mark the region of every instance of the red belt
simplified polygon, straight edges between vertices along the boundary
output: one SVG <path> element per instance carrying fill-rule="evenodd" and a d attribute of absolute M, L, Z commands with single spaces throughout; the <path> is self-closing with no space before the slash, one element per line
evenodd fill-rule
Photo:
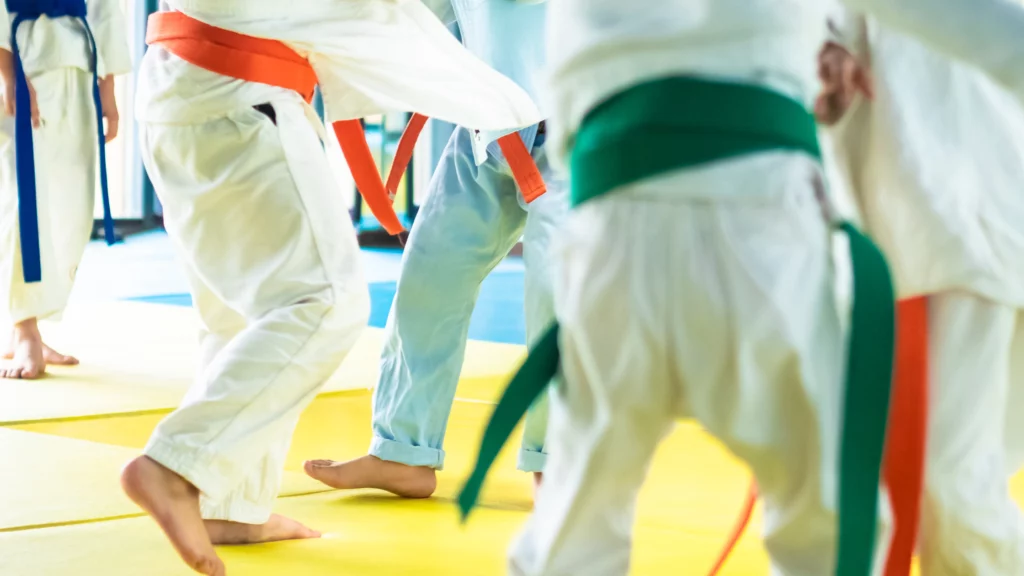
<path fill-rule="evenodd" d="M 315 71 L 306 59 L 280 41 L 253 37 L 218 28 L 199 21 L 179 12 L 158 12 L 148 17 L 147 44 L 158 45 L 178 57 L 196 66 L 228 77 L 290 89 L 300 94 L 307 102 L 311 102 L 318 82 Z M 374 161 L 359 119 L 334 122 L 332 126 L 357 188 L 378 221 L 393 236 L 405 230 L 392 205 L 399 184 L 411 159 L 416 141 L 428 118 L 422 115 L 414 113 L 401 139 L 385 185 Z M 517 133 L 499 138 L 498 143 L 527 202 L 532 202 L 547 190 L 529 151 Z"/>

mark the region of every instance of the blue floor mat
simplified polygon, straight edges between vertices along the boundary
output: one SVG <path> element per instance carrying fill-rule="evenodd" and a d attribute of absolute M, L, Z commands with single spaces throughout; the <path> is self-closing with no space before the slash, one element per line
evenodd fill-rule
<path fill-rule="evenodd" d="M 471 339 L 513 344 L 525 344 L 525 330 L 523 290 L 523 274 L 520 272 L 492 273 L 484 282 L 471 321 L 469 335 Z M 369 325 L 382 329 L 385 325 L 396 290 L 396 282 L 370 283 L 371 309 Z M 130 300 L 135 301 L 178 306 L 192 306 L 190 294 L 166 294 L 132 298 Z"/>

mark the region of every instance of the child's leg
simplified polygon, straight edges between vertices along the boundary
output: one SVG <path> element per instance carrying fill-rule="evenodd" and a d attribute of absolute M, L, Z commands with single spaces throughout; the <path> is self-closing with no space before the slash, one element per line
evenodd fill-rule
<path fill-rule="evenodd" d="M 921 566 L 923 575 L 962 574 L 1024 574 L 1024 522 L 1009 492 L 1009 480 L 1014 471 L 1005 450 L 1006 418 L 1020 418 L 1007 404 L 1011 373 L 1011 353 L 1018 316 L 1017 309 L 966 293 L 945 293 L 929 297 L 930 349 L 930 395 L 929 431 L 921 531 Z"/>
<path fill-rule="evenodd" d="M 676 415 L 692 415 L 752 467 L 765 503 L 765 541 L 777 574 L 826 574 L 834 570 L 836 529 L 835 494 L 844 340 L 832 291 L 827 232 L 814 196 L 813 169 L 805 158 L 769 155 L 652 179 L 575 209 L 564 232 L 565 249 L 558 262 L 556 291 L 565 382 L 552 399 L 549 461 L 533 517 L 511 553 L 511 572 L 518 575 L 541 576 L 566 574 L 623 575 L 629 572 L 631 537 L 636 497 L 657 441 Z M 879 523 L 879 544 L 887 537 L 885 524 Z"/>
<path fill-rule="evenodd" d="M 33 76 L 42 124 L 33 131 L 36 167 L 38 223 L 42 269 L 42 282 L 27 284 L 23 279 L 18 211 L 18 190 L 14 160 L 13 119 L 4 119 L 3 142 L 0 146 L 2 181 L 3 254 L 3 273 L 9 319 L 13 327 L 10 348 L 4 353 L 9 362 L 0 372 L 3 377 L 31 379 L 43 375 L 46 364 L 76 364 L 77 360 L 54 351 L 44 344 L 38 328 L 38 320 L 60 317 L 69 297 L 78 263 L 90 236 L 93 218 L 91 201 L 95 183 L 96 139 L 93 103 L 86 73 L 76 69 L 62 68 Z"/>
<path fill-rule="evenodd" d="M 481 284 L 490 271 L 505 258 L 522 233 L 526 215 L 517 200 L 515 184 L 504 165 L 496 157 L 477 167 L 472 156 L 472 131 L 459 127 L 453 134 L 431 182 L 430 193 L 415 222 L 403 255 L 402 270 L 387 326 L 378 383 L 373 402 L 373 437 L 368 456 L 349 462 L 315 461 L 307 464 L 307 474 L 336 488 L 378 488 L 408 497 L 427 497 L 436 489 L 435 470 L 444 467 L 443 442 L 465 354 L 469 325 Z"/>
<path fill-rule="evenodd" d="M 66 95 L 63 116 L 55 121 L 48 118 L 43 129 L 47 132 L 46 147 L 48 154 L 47 165 L 52 167 L 48 182 L 52 204 L 49 212 L 54 233 L 55 274 L 67 281 L 65 299 L 69 295 L 83 255 L 91 237 L 95 215 L 94 209 L 98 192 L 98 138 L 92 89 L 93 75 L 76 68 L 67 68 L 58 72 L 66 79 Z M 45 101 L 46 97 L 41 95 L 40 100 Z"/>
<path fill-rule="evenodd" d="M 273 102 L 277 121 L 251 108 L 199 125 L 142 127 L 142 145 L 148 168 L 164 206 L 165 226 L 185 256 L 185 265 L 207 291 L 215 306 L 202 310 L 208 325 L 218 312 L 217 301 L 246 319 L 242 329 L 236 319 L 225 321 L 221 344 L 211 343 L 207 363 L 183 405 L 159 425 L 143 456 L 126 469 L 125 490 L 159 522 L 188 564 L 216 575 L 218 563 L 207 538 L 196 536 L 201 491 L 204 511 L 224 520 L 247 525 L 223 537 L 229 540 L 261 541 L 279 536 L 271 510 L 288 441 L 299 415 L 354 344 L 367 320 L 369 304 L 350 218 L 327 165 L 323 151 L 299 101 Z M 218 538 L 217 524 L 206 527 L 211 537 Z M 262 525 L 274 529 L 268 533 L 257 529 Z M 312 534 L 297 529 L 293 536 Z"/>
<path fill-rule="evenodd" d="M 534 151 L 534 157 L 547 185 L 547 193 L 528 205 L 528 214 L 523 237 L 523 256 L 525 267 L 525 301 L 527 344 L 531 345 L 544 334 L 555 319 L 554 304 L 555 252 L 559 235 L 566 224 L 569 211 L 568 182 L 560 177 L 550 166 L 543 147 Z M 518 461 L 518 469 L 528 472 L 533 472 L 539 480 L 547 458 L 547 453 L 545 441 L 548 421 L 548 398 L 545 393 L 531 408 L 526 417 L 523 436 Z"/>

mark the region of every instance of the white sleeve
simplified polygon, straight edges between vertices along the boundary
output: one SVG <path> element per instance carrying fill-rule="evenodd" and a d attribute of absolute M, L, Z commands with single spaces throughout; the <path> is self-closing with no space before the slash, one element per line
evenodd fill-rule
<path fill-rule="evenodd" d="M 941 53 L 975 66 L 1009 89 L 1024 103 L 1024 6 L 1016 0 L 842 0 L 851 8 L 873 15 L 883 24 L 917 38 Z"/>
<path fill-rule="evenodd" d="M 99 76 L 129 74 L 133 68 L 128 45 L 125 18 L 118 0 L 91 0 L 88 4 L 88 10 L 87 19 L 94 35 L 99 55 Z"/>
<path fill-rule="evenodd" d="M 451 0 L 421 0 L 446 26 L 456 22 L 456 15 Z"/>
<path fill-rule="evenodd" d="M 12 50 L 10 40 L 11 25 L 12 23 L 6 7 L 6 2 L 0 2 L 0 49 L 10 51 Z"/>
<path fill-rule="evenodd" d="M 850 53 L 858 57 L 865 56 L 867 47 L 866 21 L 863 15 L 854 12 L 837 2 L 828 14 L 828 40 L 843 47 Z"/>

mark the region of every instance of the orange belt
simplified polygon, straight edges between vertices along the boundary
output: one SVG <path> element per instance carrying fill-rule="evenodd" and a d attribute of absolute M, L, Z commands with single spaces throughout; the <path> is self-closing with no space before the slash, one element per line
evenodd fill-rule
<path fill-rule="evenodd" d="M 928 297 L 899 300 L 897 310 L 896 359 L 883 474 L 890 496 L 894 519 L 894 533 L 885 570 L 885 576 L 909 576 L 918 537 L 926 452 L 929 392 L 929 338 Z"/>
<path fill-rule="evenodd" d="M 531 203 L 546 192 L 546 185 L 535 162 L 518 133 L 512 133 L 499 138 L 497 142 L 509 166 L 511 172 L 527 203 Z M 393 161 L 391 173 L 387 185 L 388 190 L 394 193 L 406 168 L 411 160 L 416 142 L 428 118 L 420 114 L 413 114 L 401 138 Z"/>
<path fill-rule="evenodd" d="M 253 37 L 211 26 L 179 12 L 157 12 L 148 17 L 147 45 L 158 45 L 178 57 L 196 66 L 225 76 L 294 90 L 308 102 L 312 101 L 318 81 L 315 71 L 306 59 L 280 41 Z M 378 221 L 393 236 L 405 230 L 392 205 L 399 184 L 411 160 L 416 141 L 427 120 L 425 116 L 414 114 L 401 138 L 386 184 L 382 180 L 367 143 L 362 125 L 358 119 L 334 122 L 332 126 L 357 188 Z M 527 202 L 531 202 L 546 191 L 539 171 L 519 134 L 511 134 L 498 141 Z"/>

